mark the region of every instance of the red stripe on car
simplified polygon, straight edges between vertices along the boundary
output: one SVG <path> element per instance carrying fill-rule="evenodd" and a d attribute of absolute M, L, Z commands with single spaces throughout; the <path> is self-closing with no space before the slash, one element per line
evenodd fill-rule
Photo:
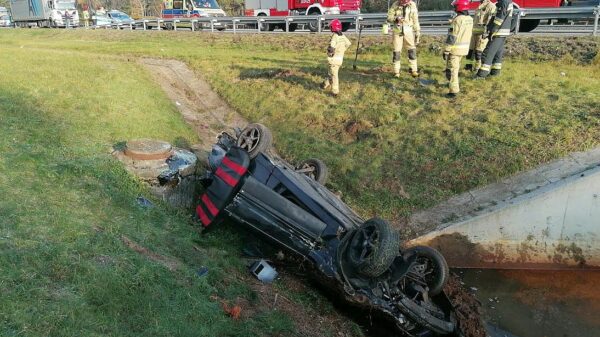
<path fill-rule="evenodd" d="M 208 210 L 213 216 L 213 217 L 217 215 L 219 211 L 207 195 L 208 194 L 204 194 L 201 199 L 202 201 L 206 206 Z"/>
<path fill-rule="evenodd" d="M 199 217 L 205 228 L 206 227 L 210 224 L 211 221 L 210 220 L 205 213 L 201 205 L 199 205 L 196 210 Z"/>
<path fill-rule="evenodd" d="M 244 167 L 226 157 L 224 157 L 222 161 L 223 163 L 239 175 L 241 176 L 244 175 L 247 169 Z"/>
<path fill-rule="evenodd" d="M 233 187 L 237 184 L 238 180 L 234 178 L 223 170 L 221 167 L 219 167 L 216 172 L 215 174 L 229 185 Z"/>

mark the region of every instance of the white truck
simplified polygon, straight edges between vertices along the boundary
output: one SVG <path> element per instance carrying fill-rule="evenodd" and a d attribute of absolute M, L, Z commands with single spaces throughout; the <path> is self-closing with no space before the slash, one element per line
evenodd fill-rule
<path fill-rule="evenodd" d="M 33 26 L 44 27 L 75 27 L 79 26 L 79 15 L 76 6 L 76 0 L 11 0 L 11 11 L 13 21 L 17 27 L 29 27 Z"/>

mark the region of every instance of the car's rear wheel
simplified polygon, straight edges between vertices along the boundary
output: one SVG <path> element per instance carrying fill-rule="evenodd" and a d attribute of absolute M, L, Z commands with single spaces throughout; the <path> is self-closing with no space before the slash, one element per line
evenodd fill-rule
<path fill-rule="evenodd" d="M 272 134 L 270 130 L 265 126 L 261 124 L 257 123 L 252 123 L 245 127 L 241 132 L 237 139 L 237 145 L 248 152 L 250 158 L 254 158 L 261 152 L 268 152 L 272 145 Z"/>
<path fill-rule="evenodd" d="M 327 182 L 328 174 L 328 169 L 324 162 L 318 159 L 312 158 L 306 160 L 302 162 L 296 167 L 296 171 L 303 174 L 316 181 L 323 185 Z"/>
<path fill-rule="evenodd" d="M 415 262 L 409 271 L 411 278 L 424 281 L 429 289 L 428 293 L 431 297 L 441 293 L 448 279 L 449 275 L 449 268 L 444 256 L 435 249 L 425 246 L 416 246 L 408 249 L 403 252 L 405 259 L 413 255 L 416 255 Z"/>
<path fill-rule="evenodd" d="M 346 256 L 350 263 L 359 273 L 368 277 L 377 277 L 386 271 L 390 266 L 398 254 L 400 246 L 400 241 L 398 232 L 393 230 L 387 221 L 377 218 L 373 218 L 362 224 L 354 233 L 346 252 Z"/>

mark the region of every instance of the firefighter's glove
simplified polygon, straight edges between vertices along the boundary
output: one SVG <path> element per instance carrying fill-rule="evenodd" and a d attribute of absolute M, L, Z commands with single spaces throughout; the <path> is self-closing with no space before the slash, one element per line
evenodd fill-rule
<path fill-rule="evenodd" d="M 444 52 L 442 55 L 444 61 L 447 61 L 449 57 L 449 52 Z"/>
<path fill-rule="evenodd" d="M 418 45 L 420 44 L 420 34 L 415 34 L 415 44 Z"/>
<path fill-rule="evenodd" d="M 397 25 L 401 25 L 403 23 L 404 19 L 402 16 L 399 16 L 395 18 L 395 21 Z"/>
<path fill-rule="evenodd" d="M 327 49 L 327 53 L 328 57 L 333 57 L 335 53 L 335 48 L 330 46 Z"/>

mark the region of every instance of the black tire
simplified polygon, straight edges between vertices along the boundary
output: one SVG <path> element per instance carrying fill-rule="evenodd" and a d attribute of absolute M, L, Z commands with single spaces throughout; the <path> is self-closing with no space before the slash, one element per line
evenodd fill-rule
<path fill-rule="evenodd" d="M 443 255 L 433 248 L 425 246 L 414 246 L 402 252 L 405 257 L 417 254 L 416 262 L 421 266 L 425 265 L 424 270 L 420 268 L 419 273 L 423 274 L 429 290 L 428 292 L 431 297 L 441 293 L 449 277 L 449 267 Z"/>
<path fill-rule="evenodd" d="M 166 22 L 165 25 L 165 30 L 174 30 L 174 26 L 173 23 L 169 22 Z"/>
<path fill-rule="evenodd" d="M 219 27 L 221 28 L 216 28 L 216 30 L 221 32 L 226 30 L 226 27 Z"/>
<path fill-rule="evenodd" d="M 265 126 L 261 124 L 257 123 L 252 123 L 247 126 L 243 129 L 238 137 L 236 144 L 240 147 L 248 152 L 250 158 L 254 158 L 261 152 L 267 152 L 271 149 L 272 143 L 272 134 L 270 130 Z"/>
<path fill-rule="evenodd" d="M 268 31 L 274 31 L 278 26 L 274 24 L 266 24 L 266 27 Z"/>
<path fill-rule="evenodd" d="M 398 232 L 393 230 L 387 222 L 378 218 L 374 218 L 368 220 L 364 223 L 354 232 L 346 251 L 346 256 L 351 265 L 361 274 L 368 277 L 377 277 L 386 271 L 390 266 L 398 254 L 400 246 L 400 241 Z"/>
<path fill-rule="evenodd" d="M 200 22 L 194 22 L 193 25 L 194 30 L 197 31 L 202 30 L 202 26 Z"/>
<path fill-rule="evenodd" d="M 540 23 L 540 19 L 526 19 L 528 20 L 522 19 L 519 25 L 519 32 L 530 32 L 537 28 Z"/>
<path fill-rule="evenodd" d="M 296 170 L 302 170 L 301 173 L 318 182 L 323 186 L 327 181 L 329 172 L 327 167 L 324 162 L 318 159 L 312 158 L 304 161 L 299 164 L 296 168 Z"/>
<path fill-rule="evenodd" d="M 297 30 L 298 24 L 296 23 L 290 23 L 288 28 L 289 30 L 289 32 L 293 32 Z"/>
<path fill-rule="evenodd" d="M 350 29 L 351 25 L 351 23 L 349 22 L 343 22 L 342 25 L 342 32 L 345 32 Z"/>
<path fill-rule="evenodd" d="M 318 28 L 321 23 L 316 20 L 315 20 L 308 22 L 308 27 L 311 32 L 318 32 L 319 30 L 319 28 Z M 313 11 L 308 14 L 309 15 L 321 15 L 321 13 L 317 11 Z"/>

